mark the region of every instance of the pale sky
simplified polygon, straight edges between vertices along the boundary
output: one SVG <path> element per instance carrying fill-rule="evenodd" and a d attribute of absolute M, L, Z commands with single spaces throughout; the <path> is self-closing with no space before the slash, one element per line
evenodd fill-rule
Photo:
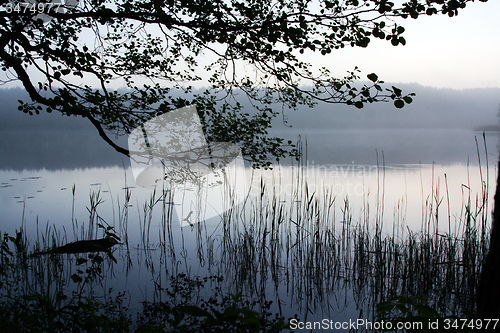
<path fill-rule="evenodd" d="M 367 49 L 355 48 L 349 48 L 333 52 L 325 57 L 309 58 L 310 62 L 327 67 L 336 75 L 343 75 L 346 71 L 358 66 L 362 72 L 362 77 L 366 78 L 367 74 L 374 72 L 378 74 L 380 79 L 394 83 L 418 83 L 425 86 L 456 89 L 500 87 L 500 0 L 490 0 L 485 3 L 477 2 L 468 4 L 466 8 L 460 11 L 458 16 L 452 18 L 442 15 L 429 17 L 423 16 L 415 20 L 411 19 L 401 20 L 397 22 L 406 28 L 404 35 L 407 42 L 405 46 L 392 46 L 390 42 L 377 40 L 369 45 Z"/>

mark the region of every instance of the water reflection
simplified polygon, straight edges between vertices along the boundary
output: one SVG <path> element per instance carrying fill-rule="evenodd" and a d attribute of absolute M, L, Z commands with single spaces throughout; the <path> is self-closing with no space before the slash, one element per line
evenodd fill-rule
<path fill-rule="evenodd" d="M 342 164 L 377 165 L 377 151 L 380 165 L 383 151 L 386 165 L 397 164 L 408 164 L 429 163 L 446 164 L 464 163 L 469 157 L 474 164 L 477 155 L 474 137 L 478 137 L 479 143 L 482 147 L 482 133 L 459 129 L 428 130 L 424 129 L 377 129 L 373 130 L 361 129 L 337 129 L 330 131 L 316 131 L 307 133 L 290 131 L 280 131 L 272 134 L 295 140 L 300 134 L 304 147 L 307 138 L 307 159 L 318 164 Z M 0 170 L 35 170 L 82 169 L 96 167 L 123 166 L 128 167 L 130 163 L 127 157 L 116 152 L 93 131 L 72 129 L 67 131 L 28 130 L 12 131 L 4 130 L 0 131 Z M 496 147 L 500 139 L 496 132 L 486 132 L 486 138 L 491 156 L 497 157 Z M 115 140 L 120 146 L 127 147 L 127 138 L 119 137 Z M 282 164 L 291 164 L 287 159 L 281 161 Z"/>
<path fill-rule="evenodd" d="M 396 157 L 393 149 L 407 150 L 405 144 L 377 146 L 386 134 L 375 137 L 365 153 L 349 152 L 359 144 L 352 140 L 350 148 L 340 148 L 320 136 L 315 145 L 308 140 L 308 160 L 296 167 L 285 166 L 269 171 L 247 171 L 251 180 L 244 205 L 234 206 L 219 216 L 187 228 L 181 228 L 171 193 L 158 184 L 155 190 L 135 187 L 133 171 L 126 165 L 80 169 L 42 168 L 33 171 L 27 166 L 0 171 L 0 202 L 3 217 L 0 229 L 14 235 L 22 224 L 29 251 L 40 250 L 80 239 L 94 239 L 103 236 L 98 224 L 112 226 L 124 243 L 114 252 L 117 262 L 106 260 L 102 263 L 103 280 L 93 286 L 104 294 L 110 285 L 116 290 L 128 290 L 134 309 L 140 309 L 142 300 L 155 301 L 164 300 L 166 287 L 173 276 L 186 272 L 190 277 L 216 275 L 225 279 L 208 286 L 206 292 L 219 287 L 235 294 L 240 291 L 258 300 L 275 300 L 275 310 L 287 316 L 298 313 L 302 320 L 327 317 L 338 320 L 358 318 L 360 309 L 369 309 L 373 304 L 394 294 L 423 292 L 436 294 L 450 312 L 470 308 L 478 276 L 478 268 L 485 252 L 484 242 L 492 200 L 490 192 L 495 183 L 495 169 L 488 170 L 481 149 L 481 170 L 477 164 L 475 142 L 469 133 L 462 139 L 468 143 L 443 157 L 436 165 L 417 163 L 445 150 L 446 143 L 436 151 L 430 150 L 422 155 Z M 46 291 L 48 279 L 71 291 L 77 288 L 71 277 L 80 267 L 76 256 L 60 255 L 30 259 L 32 269 L 22 283 L 32 290 Z M 42 152 L 35 159 L 47 158 L 49 167 L 64 154 L 56 149 L 46 156 Z M 8 161 L 3 165 L 14 165 L 35 152 L 27 151 L 17 162 Z M 470 198 L 479 205 L 463 209 Z M 346 159 L 345 163 L 331 163 L 331 157 Z M 400 166 L 393 162 L 402 160 L 408 162 Z M 345 149 L 346 155 L 338 154 L 339 149 Z M 462 239 L 464 233 L 473 238 Z M 467 157 L 472 161 L 468 168 Z"/>
<path fill-rule="evenodd" d="M 358 308 L 368 309 L 375 303 L 399 293 L 441 292 L 444 304 L 454 306 L 456 311 L 469 307 L 478 276 L 477 268 L 484 255 L 481 238 L 489 219 L 488 193 L 484 193 L 483 184 L 488 184 L 486 165 L 480 173 L 476 166 L 469 170 L 466 165 L 442 166 L 430 165 L 396 166 L 322 165 L 313 167 L 311 162 L 307 167 L 278 167 L 272 170 L 248 171 L 252 182 L 244 206 L 233 206 L 220 216 L 195 225 L 191 228 L 181 228 L 173 206 L 171 192 L 130 186 L 133 170 L 117 168 L 90 169 L 79 171 L 38 171 L 35 176 L 29 172 L 3 171 L 1 182 L 11 186 L 0 189 L 0 197 L 3 207 L 4 221 L 20 221 L 0 226 L 12 235 L 22 223 L 30 249 L 38 251 L 79 239 L 95 239 L 101 236 L 99 225 L 109 224 L 125 243 L 114 253 L 118 263 L 106 262 L 102 272 L 106 272 L 104 285 L 120 290 L 129 290 L 137 308 L 143 298 L 153 302 L 166 297 L 162 291 L 172 276 L 183 272 L 193 276 L 224 276 L 223 288 L 233 293 L 242 292 L 259 300 L 273 299 L 281 305 L 276 310 L 288 316 L 296 312 L 302 317 L 319 318 L 326 313 L 339 319 L 358 318 Z M 72 285 L 69 279 L 76 270 L 78 257 L 65 256 L 57 272 L 66 285 Z M 486 195 L 485 206 L 478 206 L 464 214 L 463 204 L 478 195 Z M 54 257 L 44 257 L 32 267 L 43 267 Z M 467 244 L 474 248 L 467 265 L 463 265 L 465 251 L 471 251 Z M 495 171 L 488 174 L 493 185 Z M 464 233 L 474 239 L 462 240 Z M 471 290 L 463 291 L 463 285 L 471 286 Z M 439 252 L 428 254 L 429 247 Z M 447 192 L 461 194 L 447 197 Z M 466 221 L 476 221 L 474 226 Z"/>
<path fill-rule="evenodd" d="M 229 192 L 234 200 L 243 198 L 246 185 L 243 156 L 239 147 L 233 143 L 227 142 L 206 142 L 201 123 L 195 106 L 187 106 L 153 118 L 131 132 L 128 139 L 132 170 L 136 184 L 146 188 L 154 188 L 160 184 L 164 184 L 171 193 L 177 214 L 183 226 L 191 226 L 206 219 L 223 214 L 227 206 L 221 199 Z"/>
<path fill-rule="evenodd" d="M 117 262 L 109 260 L 98 265 L 104 279 L 88 286 L 92 291 L 107 294 L 100 286 L 112 286 L 117 290 L 128 290 L 136 309 L 143 300 L 157 302 L 166 298 L 165 291 L 173 276 L 184 273 L 190 276 L 220 276 L 224 279 L 210 288 L 222 288 L 233 294 L 241 292 L 262 302 L 271 299 L 276 301 L 275 310 L 288 317 L 297 312 L 304 321 L 327 317 L 340 321 L 360 317 L 359 309 L 370 310 L 373 305 L 394 295 L 424 293 L 438 295 L 442 311 L 453 313 L 472 309 L 479 274 L 478 269 L 486 251 L 484 243 L 489 215 L 488 199 L 479 201 L 487 204 L 464 213 L 447 217 L 456 219 L 458 228 L 439 227 L 446 217 L 439 214 L 444 184 L 436 181 L 443 167 L 422 166 L 418 168 L 388 170 L 332 165 L 308 173 L 308 169 L 285 168 L 253 174 L 254 188 L 244 206 L 235 206 L 217 219 L 196 224 L 193 228 L 183 228 L 175 221 L 169 191 L 144 192 L 141 198 L 134 196 L 144 189 L 127 187 L 113 196 L 103 195 L 96 186 L 87 201 L 88 220 L 75 208 L 70 221 L 47 229 L 35 225 L 32 217 L 25 217 L 24 229 L 28 251 L 43 249 L 77 239 L 97 239 L 109 223 L 126 243 L 113 252 Z M 93 264 L 70 255 L 56 255 L 32 258 L 32 269 L 23 280 L 30 288 L 46 288 L 48 279 L 61 287 L 75 288 L 75 270 L 86 271 Z M 421 226 L 413 231 L 407 227 L 405 206 L 414 201 L 411 197 L 399 207 L 395 202 L 393 216 L 384 188 L 392 183 L 387 179 L 400 177 L 417 178 L 410 173 L 421 173 L 426 182 L 420 186 L 431 190 L 419 202 L 423 211 Z M 365 191 L 359 199 L 355 193 L 337 194 L 331 185 L 338 181 L 347 182 L 362 181 Z M 331 179 L 322 178 L 321 188 L 313 176 L 327 172 Z M 469 190 L 476 182 L 481 186 L 481 178 L 470 177 Z M 70 202 L 75 200 L 78 189 L 75 185 L 70 194 Z M 47 172 L 30 181 L 40 181 L 49 176 Z M 447 168 L 450 179 L 456 180 L 452 168 Z M 483 192 L 470 192 L 469 199 L 477 194 L 488 196 Z M 456 171 L 465 172 L 466 166 L 456 166 Z M 55 265 L 58 269 L 46 270 L 47 265 Z M 42 277 L 47 280 L 38 280 L 33 276 Z M 28 232 L 35 226 L 36 232 Z"/>

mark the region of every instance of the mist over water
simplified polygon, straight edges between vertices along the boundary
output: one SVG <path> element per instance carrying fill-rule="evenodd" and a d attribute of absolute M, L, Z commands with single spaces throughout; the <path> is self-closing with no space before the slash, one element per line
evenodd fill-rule
<path fill-rule="evenodd" d="M 385 198 L 386 211 L 390 212 L 404 201 L 406 221 L 418 229 L 422 218 L 422 203 L 432 191 L 432 184 L 440 183 L 441 196 L 445 194 L 445 173 L 453 209 L 460 210 L 463 193 L 462 185 L 469 182 L 481 184 L 479 165 L 486 167 L 488 157 L 490 176 L 494 178 L 500 138 L 499 132 L 487 132 L 483 141 L 482 132 L 474 130 L 474 126 L 490 125 L 497 120 L 497 111 L 493 106 L 497 91 L 487 89 L 461 92 L 418 87 L 420 98 L 410 105 L 412 109 L 396 110 L 384 103 L 361 110 L 320 106 L 316 109 L 285 113 L 291 128 L 277 122 L 270 135 L 292 140 L 303 150 L 302 160 L 282 159 L 273 171 L 252 170 L 247 166 L 247 178 L 254 181 L 249 193 L 258 194 L 260 176 L 279 193 L 283 202 L 290 202 L 297 175 L 302 174 L 312 192 L 322 193 L 329 189 L 340 201 L 347 197 L 359 212 L 366 201 Z M 12 109 L 16 101 L 23 98 L 23 91 L 14 89 L 9 91 L 0 91 L 0 95 L 9 93 L 12 97 L 0 109 L 3 120 L 0 125 L 0 204 L 10 222 L 0 228 L 11 231 L 20 223 L 25 205 L 24 217 L 28 224 L 37 220 L 63 225 L 68 222 L 67 214 L 72 200 L 69 189 L 74 185 L 77 191 L 76 206 L 84 219 L 89 192 L 99 190 L 113 201 L 126 188 L 135 187 L 128 157 L 118 153 L 98 136 L 97 132 L 86 120 L 73 117 L 62 117 L 56 114 L 27 115 Z M 141 206 L 152 192 L 138 187 L 133 190 L 133 205 Z M 480 97 L 475 113 L 469 114 L 472 96 Z M 112 137 L 120 146 L 127 147 L 127 137 Z M 393 220 L 389 215 L 387 220 L 389 226 Z M 112 220 L 112 211 L 108 211 L 108 218 Z M 442 113 L 435 113 L 442 106 Z"/>
<path fill-rule="evenodd" d="M 429 88 L 416 85 L 403 85 L 405 90 L 418 92 L 413 103 L 400 110 L 395 109 L 391 103 L 376 103 L 359 110 L 352 107 L 335 105 L 319 105 L 313 109 L 306 108 L 295 111 L 285 110 L 283 117 L 276 117 L 270 136 L 277 136 L 296 142 L 300 138 L 305 152 L 304 157 L 312 164 L 347 164 L 370 165 L 383 164 L 383 156 L 386 164 L 407 164 L 430 163 L 445 164 L 467 163 L 467 157 L 474 164 L 477 155 L 474 136 L 481 137 L 481 132 L 474 129 L 497 126 L 499 122 L 498 114 L 500 89 L 481 89 L 460 91 Z M 0 90 L 0 155 L 0 170 L 44 169 L 55 170 L 129 165 L 128 158 L 118 153 L 100 138 L 95 128 L 86 119 L 43 113 L 31 116 L 17 110 L 17 100 L 27 100 L 29 96 L 21 89 Z M 489 132 L 488 137 L 488 148 L 490 156 L 497 155 L 500 139 L 498 132 Z M 110 138 L 120 145 L 126 147 L 127 136 L 117 137 L 111 133 Z M 281 164 L 291 164 L 286 158 Z M 250 106 L 246 111 L 251 112 Z"/>
<path fill-rule="evenodd" d="M 299 142 L 304 153 L 301 162 L 284 159 L 271 170 L 245 170 L 249 185 L 247 202 L 259 202 L 263 188 L 288 214 L 293 222 L 310 203 L 305 198 L 318 198 L 319 215 L 328 206 L 320 200 L 335 198 L 328 217 L 339 231 L 345 222 L 346 212 L 356 224 L 375 218 L 382 224 L 384 234 L 396 233 L 407 228 L 414 231 L 430 227 L 428 221 L 439 222 L 438 230 L 454 232 L 461 228 L 464 199 L 481 192 L 483 183 L 489 187 L 491 203 L 494 190 L 500 135 L 496 132 L 486 132 L 484 143 L 481 131 L 474 131 L 478 125 L 497 125 L 498 91 L 473 91 L 468 93 L 481 97 L 476 104 L 476 113 L 469 113 L 474 102 L 460 100 L 465 93 L 430 90 L 435 101 L 442 97 L 440 104 L 433 103 L 431 98 L 411 106 L 409 110 L 384 110 L 388 105 L 373 109 L 359 110 L 320 107 L 316 109 L 286 114 L 293 127 L 289 128 L 278 122 L 270 134 Z M 11 116 L 8 102 L 1 110 L 0 137 L 0 208 L 3 217 L 0 223 L 0 230 L 12 234 L 24 223 L 29 239 L 36 238 L 37 230 L 53 225 L 63 231 L 68 242 L 82 237 L 81 230 L 88 224 L 91 193 L 98 193 L 103 201 L 99 208 L 99 217 L 116 228 L 118 234 L 128 233 L 130 245 L 138 249 L 131 256 L 138 267 L 145 262 L 149 265 L 147 257 L 161 258 L 160 251 L 154 252 L 155 246 L 161 243 L 161 211 L 152 216 L 151 223 L 147 225 L 147 203 L 153 191 L 136 186 L 128 158 L 116 152 L 99 137 L 96 130 L 84 120 L 45 114 L 31 117 L 19 112 Z M 182 258 L 184 268 L 204 275 L 206 267 L 200 268 L 200 260 L 193 247 L 200 244 L 199 229 L 209 236 L 205 248 L 212 246 L 222 230 L 220 216 L 204 221 L 202 229 L 182 227 L 175 213 L 172 220 L 173 242 Z M 137 269 L 129 272 L 127 278 L 112 282 L 113 286 L 127 288 L 137 295 L 152 297 L 151 290 L 135 290 L 136 286 L 145 286 L 152 277 Z M 355 299 L 354 290 L 342 290 L 346 294 L 336 299 L 327 317 L 347 320 L 358 315 L 354 307 L 343 308 L 344 299 Z M 129 210 L 127 231 L 119 221 L 119 205 L 126 203 Z M 290 286 L 266 286 L 268 294 L 287 295 Z M 240 205 L 234 215 L 249 218 L 257 214 L 251 205 L 247 210 Z M 299 302 L 302 294 L 283 296 L 283 303 L 290 305 L 290 297 Z M 126 148 L 127 137 L 112 138 Z M 239 225 L 239 227 L 259 232 L 258 226 Z M 309 318 L 322 317 L 321 309 L 317 308 Z M 149 248 L 139 251 L 139 245 L 144 243 L 146 236 Z M 442 199 L 438 213 L 433 198 Z M 184 246 L 193 248 L 192 253 L 178 250 Z M 127 190 L 131 193 L 130 200 L 124 201 Z M 156 197 L 161 196 L 163 189 L 158 187 Z M 302 297 L 302 305 L 305 309 L 309 304 Z M 446 96 L 458 99 L 446 103 Z M 307 195 L 303 193 L 303 183 L 307 184 Z M 220 257 L 202 259 L 217 262 Z M 442 114 L 435 113 L 441 108 Z"/>

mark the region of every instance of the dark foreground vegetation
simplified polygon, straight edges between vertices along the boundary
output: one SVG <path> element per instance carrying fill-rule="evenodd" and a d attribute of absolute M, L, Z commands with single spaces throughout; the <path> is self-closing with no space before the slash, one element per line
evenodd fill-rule
<path fill-rule="evenodd" d="M 432 227 L 432 214 L 428 215 L 430 219 L 420 232 L 384 234 L 379 224 L 373 230 L 366 224 L 353 225 L 348 200 L 344 201 L 342 224 L 339 230 L 327 221 L 328 209 L 322 209 L 312 195 L 303 210 L 305 214 L 285 230 L 279 229 L 286 214 L 272 203 L 260 203 L 260 213 L 250 218 L 246 229 L 225 231 L 220 263 L 226 273 L 201 277 L 183 273 L 162 277 L 166 273 L 156 272 L 151 263 L 152 287 L 158 296 L 152 301 L 142 301 L 140 309 L 136 308 L 125 290 L 106 289 L 104 281 L 113 276 L 112 267 L 117 261 L 116 254 L 124 251 L 83 253 L 78 255 L 53 252 L 45 255 L 30 256 L 26 237 L 21 229 L 15 238 L 3 233 L 1 246 L 0 285 L 0 330 L 6 332 L 277 332 L 289 329 L 290 318 L 277 314 L 264 285 L 277 285 L 278 281 L 286 280 L 295 288 L 289 297 L 292 303 L 305 299 L 310 312 L 332 305 L 331 298 L 343 298 L 351 290 L 358 308 L 366 310 L 364 316 L 378 321 L 431 323 L 438 319 L 443 331 L 467 331 L 468 327 L 454 327 L 444 330 L 444 319 L 475 319 L 475 297 L 481 266 L 488 249 L 486 222 L 482 207 L 472 209 L 470 202 L 466 204 L 462 230 L 455 233 L 443 233 Z M 57 231 L 49 228 L 44 236 L 37 240 L 32 249 L 48 248 L 50 241 L 57 243 Z M 98 222 L 97 228 L 106 237 L 120 240 L 113 227 Z M 283 239 L 294 239 L 287 248 L 282 248 Z M 126 255 L 119 255 L 118 260 L 129 260 Z M 163 251 L 170 251 L 163 242 Z M 222 282 L 229 280 L 230 288 Z M 145 249 L 153 244 L 143 244 Z M 229 292 L 236 289 L 242 290 L 235 293 Z M 309 223 L 312 217 L 316 223 Z"/>
<path fill-rule="evenodd" d="M 41 262 L 28 258 L 22 240 L 4 234 L 1 246 L 1 278 L 0 327 L 3 332 L 165 332 L 251 332 L 255 331 L 270 332 L 281 331 L 285 326 L 284 318 L 271 316 L 268 303 L 260 307 L 260 313 L 252 309 L 256 304 L 244 299 L 241 294 L 233 295 L 224 294 L 218 287 L 207 299 L 200 299 L 199 293 L 208 281 L 215 282 L 220 277 L 190 278 L 183 273 L 171 277 L 170 287 L 162 290 L 168 300 L 161 302 L 144 302 L 142 311 L 134 314 L 127 306 L 127 300 L 124 292 L 114 292 L 111 288 L 105 296 L 99 296 L 92 290 L 92 285 L 99 284 L 106 261 L 117 261 L 111 252 L 104 256 L 98 253 L 91 253 L 86 257 L 79 257 L 76 261 L 76 272 L 70 276 L 70 281 L 35 281 L 39 276 L 35 274 L 31 276 L 32 269 L 37 270 L 33 265 L 46 265 L 46 269 L 59 271 L 58 265 L 65 265 L 61 257 L 49 257 Z M 106 234 L 112 233 L 107 229 Z"/>

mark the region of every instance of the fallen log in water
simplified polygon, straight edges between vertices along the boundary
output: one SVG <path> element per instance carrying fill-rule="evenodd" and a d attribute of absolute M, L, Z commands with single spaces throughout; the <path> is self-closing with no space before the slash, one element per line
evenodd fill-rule
<path fill-rule="evenodd" d="M 36 252 L 30 255 L 30 257 L 33 257 L 46 254 L 74 254 L 78 253 L 99 252 L 106 252 L 110 251 L 111 247 L 120 243 L 115 238 L 109 237 L 95 240 L 82 240 L 73 242 L 45 251 Z"/>

